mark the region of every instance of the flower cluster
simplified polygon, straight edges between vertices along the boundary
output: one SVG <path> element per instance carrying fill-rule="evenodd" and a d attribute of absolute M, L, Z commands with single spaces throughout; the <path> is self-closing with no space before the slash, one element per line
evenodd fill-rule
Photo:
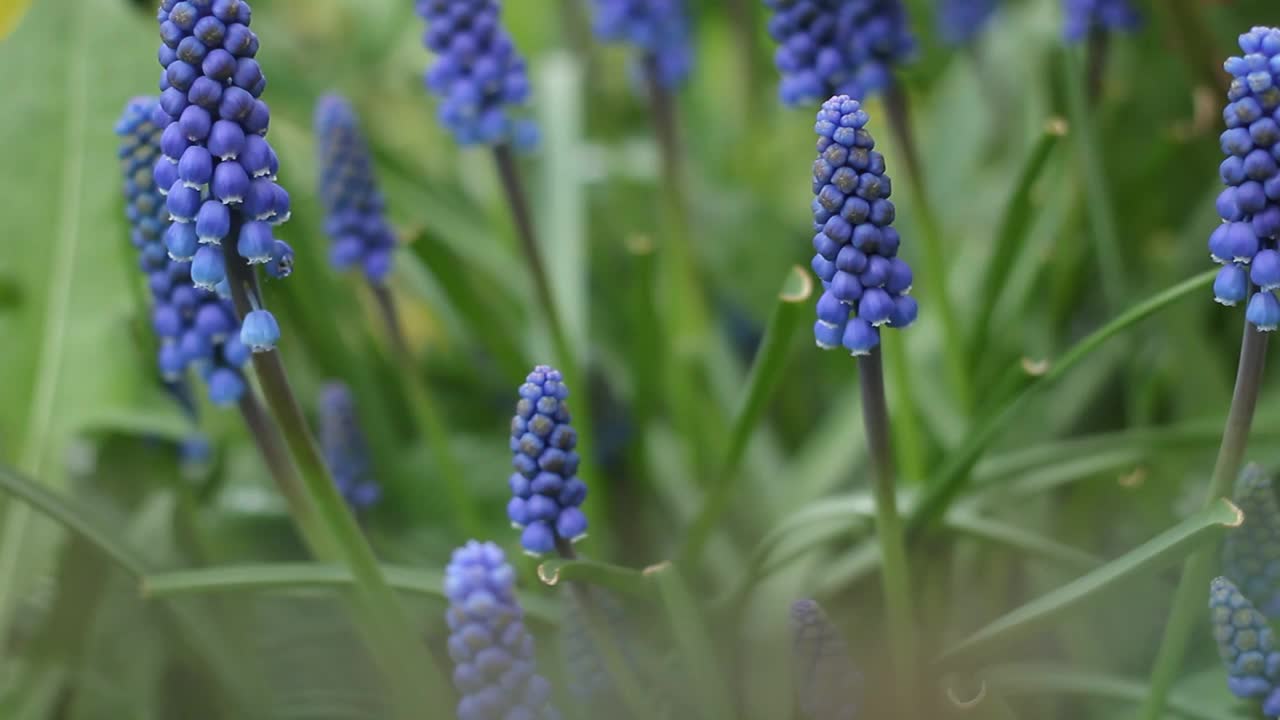
<path fill-rule="evenodd" d="M 1272 631 L 1266 619 L 1228 579 L 1220 577 L 1211 582 L 1209 606 L 1213 630 L 1221 658 L 1227 668 L 1229 690 L 1241 699 L 1256 699 L 1261 701 L 1263 713 L 1272 720 L 1280 715 L 1280 652 L 1275 649 Z"/>
<path fill-rule="evenodd" d="M 608 633 L 609 638 L 614 640 L 614 647 L 632 667 L 636 665 L 629 651 L 631 644 L 622 636 L 625 630 L 625 614 L 623 605 L 615 595 L 602 589 L 583 586 L 582 590 L 588 597 L 582 598 L 577 591 L 566 594 L 565 612 L 560 628 L 560 644 L 569 690 L 576 700 L 588 706 L 606 703 L 614 697 L 614 687 L 592 629 L 587 625 L 596 622 L 595 633 Z"/>
<path fill-rule="evenodd" d="M 538 555 L 555 551 L 559 542 L 574 542 L 585 536 L 588 522 L 580 507 L 587 494 L 587 487 L 576 475 L 580 459 L 575 450 L 577 439 L 565 401 L 568 391 L 560 372 L 542 364 L 531 372 L 519 389 L 520 397 L 511 423 L 510 444 L 515 472 L 510 476 L 509 485 L 513 496 L 508 506 L 508 516 L 515 527 L 522 529 L 521 544 L 528 553 Z"/>
<path fill-rule="evenodd" d="M 687 78 L 691 64 L 688 23 L 685 0 L 595 0 L 594 32 L 606 42 L 631 44 L 643 54 L 645 63 L 651 63 L 660 86 L 670 89 L 678 86 Z"/>
<path fill-rule="evenodd" d="M 549 683 L 535 671 L 534 641 L 523 625 L 523 614 L 514 593 L 515 571 L 506 561 L 502 550 L 492 543 L 481 543 L 473 540 L 455 551 L 445 571 L 444 589 L 450 605 L 446 617 L 450 633 L 448 649 L 455 666 L 454 683 L 462 696 L 457 708 L 457 720 L 558 720 L 559 715 L 549 704 L 551 689 Z"/>
<path fill-rule="evenodd" d="M 318 147 L 319 195 L 326 211 L 326 231 L 333 240 L 330 257 L 332 265 L 340 271 L 359 266 L 371 283 L 382 284 L 390 270 L 396 237 L 385 216 L 385 202 L 378 188 L 371 156 L 354 111 L 347 99 L 335 95 L 326 95 L 317 102 L 314 121 Z"/>
<path fill-rule="evenodd" d="M 816 601 L 804 599 L 793 602 L 790 612 L 790 623 L 793 643 L 792 649 L 793 682 L 798 706 L 806 720 L 854 720 L 861 702 L 862 678 L 854 666 L 845 642 Z"/>
<path fill-rule="evenodd" d="M 262 264 L 273 277 L 287 275 L 292 265 L 292 250 L 273 236 L 273 227 L 289 219 L 290 195 L 275 182 L 279 161 L 265 138 L 271 113 L 260 97 L 267 82 L 255 57 L 260 43 L 250 28 L 251 8 L 245 0 L 163 0 L 157 16 L 162 42 L 159 51 L 161 96 L 152 121 L 163 131 L 160 140 L 161 157 L 154 163 L 154 182 L 164 196 L 171 221 L 164 238 L 170 258 L 190 262 L 190 278 L 197 289 L 229 293 L 226 262 L 233 256 L 223 251 L 222 242 L 234 242 L 239 258 L 250 264 Z M 268 311 L 259 309 L 242 324 L 241 341 L 256 351 L 271 349 L 278 339 L 279 329 Z"/>
<path fill-rule="evenodd" d="M 952 45 L 963 45 L 972 41 L 981 31 L 997 10 L 997 0 L 940 0 L 937 12 L 938 30 L 942 39 Z"/>
<path fill-rule="evenodd" d="M 530 121 L 511 118 L 508 107 L 527 103 L 530 88 L 525 64 L 500 21 L 500 3 L 496 0 L 416 0 L 416 12 L 428 22 L 424 42 L 437 58 L 425 77 L 426 87 L 440 97 L 439 119 L 461 145 L 495 145 L 509 142 L 522 147 L 536 143 L 537 128 Z"/>
<path fill-rule="evenodd" d="M 1244 515 L 1244 522 L 1242 526 L 1227 533 L 1223 548 L 1223 572 L 1239 583 L 1245 595 L 1269 617 L 1280 617 L 1280 504 L 1277 500 L 1271 478 L 1255 463 L 1245 468 L 1237 482 L 1233 499 Z"/>
<path fill-rule="evenodd" d="M 915 41 L 910 31 L 907 15 L 900 0 L 765 0 L 765 4 L 774 11 L 768 26 L 769 34 L 779 45 L 775 55 L 775 63 L 782 76 L 779 92 L 783 104 L 794 106 L 816 102 L 837 94 L 861 98 L 886 88 L 892 82 L 891 69 L 914 53 Z"/>
<path fill-rule="evenodd" d="M 1141 18 L 1129 0 L 1063 0 L 1064 29 L 1063 34 L 1068 41 L 1077 42 L 1086 38 L 1092 30 L 1131 31 L 1140 26 Z"/>
<path fill-rule="evenodd" d="M 884 325 L 904 329 L 916 319 L 919 305 L 908 293 L 912 284 L 912 271 L 906 262 L 897 256 L 901 239 L 892 225 L 896 211 L 890 199 L 891 187 L 883 156 L 874 150 L 874 140 L 864 127 L 869 118 L 858 102 L 843 94 L 826 101 L 817 115 L 818 157 L 813 166 L 812 203 L 815 254 L 811 266 L 822 282 L 824 291 L 817 303 L 816 343 L 828 350 L 842 345 L 854 355 L 866 355 L 879 344 L 879 328 Z"/>
<path fill-rule="evenodd" d="M 379 500 L 381 491 L 371 474 L 368 449 L 364 435 L 360 428 L 352 394 L 347 386 L 339 382 L 330 382 L 322 388 L 319 401 L 320 427 L 320 442 L 330 471 L 341 494 L 353 511 L 367 510 Z"/>
<path fill-rule="evenodd" d="M 191 282 L 189 262 L 169 257 L 163 240 L 169 219 L 164 200 L 153 179 L 153 168 L 160 153 L 161 131 L 151 120 L 158 103 L 155 98 L 136 98 L 128 102 L 115 129 L 120 139 L 119 155 L 122 165 L 127 212 L 131 227 L 131 242 L 138 251 L 140 267 L 147 276 L 152 304 L 152 326 L 160 344 L 157 361 L 160 372 L 166 383 L 181 385 L 190 368 L 196 370 L 207 383 L 210 400 L 217 405 L 235 404 L 246 388 L 241 369 L 249 354 L 238 338 L 237 319 L 229 302 L 212 293 L 199 291 Z"/>
<path fill-rule="evenodd" d="M 1220 166 L 1220 176 L 1227 186 L 1217 198 L 1217 208 L 1223 222 L 1208 238 L 1212 260 L 1223 265 L 1214 283 L 1215 300 L 1227 306 L 1247 300 L 1246 318 L 1260 330 L 1268 331 L 1280 326 L 1280 302 L 1273 292 L 1280 288 L 1280 250 L 1276 249 L 1280 231 L 1280 135 L 1280 29 L 1256 27 L 1238 39 L 1243 55 L 1229 58 L 1224 66 L 1233 78 L 1223 115 L 1227 128 L 1220 136 L 1221 146 L 1227 157 Z M 1259 290 L 1249 297 L 1251 284 Z"/>

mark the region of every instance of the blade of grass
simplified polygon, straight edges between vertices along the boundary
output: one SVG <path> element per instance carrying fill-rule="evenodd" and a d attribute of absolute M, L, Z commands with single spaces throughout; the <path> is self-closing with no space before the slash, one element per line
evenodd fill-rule
<path fill-rule="evenodd" d="M 1148 694 L 1148 688 L 1144 683 L 1109 673 L 1090 671 L 1058 664 L 1019 663 L 990 666 L 982 671 L 981 678 L 1008 695 L 1027 695 L 1037 698 L 1052 694 L 1067 694 L 1137 704 Z M 1191 698 L 1174 695 L 1168 700 L 1168 712 L 1190 720 L 1221 720 L 1223 716 L 1222 708 L 1202 706 Z"/>
<path fill-rule="evenodd" d="M 639 598 L 648 598 L 652 596 L 652 586 L 640 571 L 602 562 L 576 559 L 551 558 L 539 564 L 537 571 L 540 580 L 549 585 L 556 585 L 562 582 L 579 582 L 613 590 L 619 593 Z"/>
<path fill-rule="evenodd" d="M 714 650 L 707 626 L 697 609 L 692 596 L 676 568 L 668 563 L 646 572 L 655 580 L 671 631 L 683 661 L 682 670 L 691 678 L 690 686 L 694 688 L 699 715 L 705 720 L 718 720 L 737 717 L 725 680 L 720 671 L 720 662 Z"/>
<path fill-rule="evenodd" d="M 995 544 L 1007 546 L 1031 557 L 1038 557 L 1067 568 L 1082 571 L 1090 571 L 1102 564 L 1102 559 L 1092 554 L 1058 542 L 1048 537 L 1010 523 L 1006 523 L 968 511 L 957 511 L 948 515 L 945 522 L 945 529 Z"/>

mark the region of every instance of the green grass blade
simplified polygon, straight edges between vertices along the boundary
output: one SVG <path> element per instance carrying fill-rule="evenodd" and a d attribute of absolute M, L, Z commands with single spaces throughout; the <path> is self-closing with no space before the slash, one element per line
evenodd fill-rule
<path fill-rule="evenodd" d="M 1224 500 L 1213 504 L 1137 548 L 1093 571 L 1001 617 L 943 652 L 937 662 L 948 665 L 972 662 L 1038 630 L 1082 604 L 1127 581 L 1179 562 L 1191 551 L 1209 542 L 1216 541 L 1228 527 L 1238 526 L 1244 520 L 1239 510 Z"/>
<path fill-rule="evenodd" d="M 690 591 L 674 566 L 668 564 L 650 572 L 656 584 L 671 631 L 683 661 L 681 669 L 690 679 L 690 686 L 694 688 L 699 715 L 705 720 L 717 720 L 736 717 L 728 686 L 719 670 L 720 665 L 704 620 L 699 613 Z"/>
<path fill-rule="evenodd" d="M 640 598 L 652 598 L 652 585 L 640 571 L 602 562 L 587 560 L 567 560 L 559 558 L 551 558 L 539 564 L 537 571 L 540 580 L 549 585 L 556 585 L 562 582 L 577 582 L 609 589 L 625 595 Z"/>
<path fill-rule="evenodd" d="M 1148 689 L 1145 683 L 1108 673 L 1085 670 L 1057 664 L 1018 663 L 1014 664 L 990 666 L 981 673 L 982 678 L 993 687 L 1010 696 L 1023 695 L 1039 698 L 1049 695 L 1072 695 L 1137 704 L 1147 695 Z M 1175 694 L 1167 703 L 1167 710 L 1174 715 L 1191 720 L 1223 720 L 1223 709 L 1205 706 L 1188 697 L 1180 697 Z"/>
<path fill-rule="evenodd" d="M 948 514 L 944 526 L 951 531 L 995 544 L 1006 546 L 1030 557 L 1040 558 L 1066 568 L 1081 571 L 1090 571 L 1103 563 L 1101 558 L 1013 524 L 1003 522 L 968 511 L 959 511 Z"/>

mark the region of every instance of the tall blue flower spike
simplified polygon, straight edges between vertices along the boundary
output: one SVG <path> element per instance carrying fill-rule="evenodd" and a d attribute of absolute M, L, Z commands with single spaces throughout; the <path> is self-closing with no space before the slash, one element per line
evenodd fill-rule
<path fill-rule="evenodd" d="M 321 97 L 316 106 L 314 122 L 318 149 L 319 195 L 326 212 L 325 228 L 333 242 L 330 255 L 331 264 L 340 271 L 359 267 L 371 284 L 382 284 L 391 268 L 397 237 L 385 217 L 385 203 L 375 177 L 371 155 L 353 108 L 345 98 L 332 94 Z"/>
<path fill-rule="evenodd" d="M 1226 187 L 1216 201 L 1223 223 L 1211 233 L 1208 244 L 1212 260 L 1223 265 L 1214 283 L 1215 301 L 1230 306 L 1248 300 L 1245 317 L 1260 331 L 1271 331 L 1280 326 L 1280 302 L 1274 292 L 1280 288 L 1280 250 L 1276 249 L 1280 231 L 1280 125 L 1280 29 L 1257 26 L 1238 38 L 1243 55 L 1229 58 L 1224 67 L 1233 78 L 1223 115 L 1227 129 L 1220 135 L 1221 149 L 1227 157 L 1220 166 L 1220 175 Z"/>
<path fill-rule="evenodd" d="M 817 321 L 814 328 L 816 342 L 823 350 L 843 346 L 854 355 L 868 355 L 879 343 L 880 327 L 906 328 L 917 318 L 918 304 L 908 293 L 912 284 L 912 270 L 898 255 L 900 239 L 892 224 L 896 211 L 890 199 L 891 187 L 883 156 L 874 150 L 874 141 L 865 127 L 869 117 L 857 101 L 842 95 L 829 99 L 818 113 L 815 126 L 818 156 L 813 165 L 812 188 L 815 198 L 812 204 L 815 252 L 811 265 L 825 288 L 817 303 Z"/>
<path fill-rule="evenodd" d="M 212 291 L 227 288 L 227 271 L 222 245 L 230 242 L 241 260 L 251 265 L 263 264 L 274 277 L 287 247 L 273 237 L 273 227 L 286 221 L 290 213 L 290 196 L 276 181 L 278 158 L 265 138 L 271 114 L 261 96 L 267 83 L 255 56 L 260 45 L 257 36 L 249 29 L 252 8 L 243 0 L 163 0 L 157 15 L 161 40 L 158 58 L 162 67 L 159 103 L 151 118 L 160 131 L 161 156 L 155 161 L 154 178 L 159 191 L 165 196 L 170 223 L 165 235 L 168 250 L 175 259 L 189 261 L 191 280 L 198 289 Z M 256 351 L 271 349 L 247 341 Z"/>
<path fill-rule="evenodd" d="M 366 439 L 359 425 L 353 397 L 348 387 L 340 382 L 330 382 L 321 389 L 319 404 L 320 424 L 319 439 L 325 458 L 339 491 L 352 510 L 358 512 L 367 510 L 379 500 L 381 493 L 380 487 L 372 476 Z"/>
<path fill-rule="evenodd" d="M 1280 653 L 1275 649 L 1272 631 L 1266 619 L 1237 588 L 1230 580 L 1220 576 L 1211 582 L 1209 606 L 1213 630 L 1221 658 L 1227 668 L 1229 689 L 1237 698 L 1261 700 L 1263 713 L 1271 720 L 1280 717 L 1280 688 L 1276 685 L 1280 677 Z"/>
<path fill-rule="evenodd" d="M 998 7 L 997 0 L 939 0 L 937 7 L 937 23 L 940 36 L 947 43 L 953 45 L 964 45 L 972 42 L 992 18 Z"/>
<path fill-rule="evenodd" d="M 510 446 L 513 453 L 513 473 L 509 479 L 512 498 L 508 506 L 508 516 L 514 527 L 522 530 L 521 545 L 527 553 L 535 556 L 556 551 L 559 543 L 574 543 L 587 535 L 587 519 L 579 507 L 587 495 L 587 487 L 576 475 L 580 460 L 576 449 L 577 438 L 565 400 L 569 394 L 560 372 L 544 365 L 538 365 L 519 388 L 519 400 L 511 423 Z"/>
<path fill-rule="evenodd" d="M 229 349 L 238 331 L 238 322 L 230 303 L 214 294 L 198 290 L 191 281 L 190 254 L 165 247 L 194 248 L 198 242 L 195 236 L 184 234 L 191 226 L 169 224 L 165 198 L 157 189 L 152 170 L 160 154 L 161 130 L 151 121 L 158 104 L 156 98 L 142 97 L 129 100 L 114 130 L 121 140 L 118 153 L 122 165 L 127 216 L 131 225 L 131 242 L 138 251 L 141 271 L 146 274 L 151 298 L 152 326 L 160 345 L 156 364 L 165 383 L 182 384 L 192 369 L 204 377 L 212 403 L 229 406 L 239 400 L 246 387 L 241 371 L 244 355 Z"/>
<path fill-rule="evenodd" d="M 416 0 L 416 11 L 427 23 L 424 44 L 437 57 L 425 77 L 426 87 L 440 98 L 439 119 L 461 145 L 493 145 L 509 143 L 522 148 L 536 143 L 537 129 L 530 120 L 512 117 L 511 108 L 526 105 L 530 91 L 526 65 L 500 21 L 500 3 L 496 0 Z"/>
<path fill-rule="evenodd" d="M 445 572 L 444 589 L 449 602 L 446 618 L 450 632 L 448 651 L 455 665 L 454 684 L 462 696 L 457 707 L 457 720 L 559 720 L 559 715 L 550 705 L 551 688 L 548 682 L 536 673 L 534 639 L 523 626 L 523 613 L 515 594 L 515 573 L 497 545 L 472 540 L 454 552 Z"/>
<path fill-rule="evenodd" d="M 1233 500 L 1244 514 L 1244 525 L 1227 533 L 1223 548 L 1223 569 L 1225 574 L 1235 580 L 1252 603 L 1269 617 L 1280 618 L 1280 504 L 1277 500 L 1272 480 L 1260 466 L 1251 464 L 1243 470 L 1236 484 Z"/>
<path fill-rule="evenodd" d="M 681 85 L 687 78 L 691 65 L 691 55 L 686 0 L 594 0 L 595 11 L 594 28 L 596 35 L 605 42 L 630 44 L 640 51 L 646 62 L 652 62 L 656 69 L 658 82 L 663 88 L 671 89 Z"/>
<path fill-rule="evenodd" d="M 778 43 L 774 61 L 783 78 L 778 92 L 784 105 L 797 106 L 819 102 L 833 95 L 847 95 L 860 99 L 884 89 L 892 82 L 891 69 L 910 58 L 916 47 L 909 26 L 907 14 L 900 0 L 763 0 L 774 12 L 768 24 L 769 35 Z"/>
<path fill-rule="evenodd" d="M 600 649 L 588 624 L 594 620 L 597 624 L 596 631 L 610 634 L 614 641 L 614 646 L 623 656 L 623 660 L 633 667 L 637 665 L 629 651 L 631 644 L 625 636 L 626 622 L 624 607 L 615 595 L 600 588 L 583 588 L 589 592 L 590 607 L 586 607 L 577 592 L 566 593 L 565 611 L 560 627 L 560 646 L 566 674 L 568 689 L 576 701 L 586 707 L 598 707 L 615 699 L 615 688 L 609 675 Z"/>
<path fill-rule="evenodd" d="M 1063 34 L 1065 39 L 1071 42 L 1078 42 L 1084 40 L 1092 30 L 1119 31 L 1134 31 L 1141 25 L 1141 17 L 1129 0 L 1062 0 L 1064 23 Z"/>
<path fill-rule="evenodd" d="M 792 643 L 793 684 L 798 706 L 805 720 L 852 720 L 856 717 L 862 698 L 862 676 L 855 668 L 845 642 L 816 601 L 804 599 L 793 602 L 790 612 Z"/>

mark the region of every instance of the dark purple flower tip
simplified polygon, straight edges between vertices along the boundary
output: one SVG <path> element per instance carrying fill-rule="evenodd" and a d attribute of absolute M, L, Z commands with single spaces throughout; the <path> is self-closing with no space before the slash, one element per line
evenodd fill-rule
<path fill-rule="evenodd" d="M 366 439 L 359 425 L 354 398 L 346 384 L 334 381 L 322 386 L 319 402 L 320 428 L 320 443 L 336 485 L 350 508 L 355 512 L 363 512 L 371 508 L 380 497 L 380 487 L 373 477 Z"/>
<path fill-rule="evenodd" d="M 845 641 L 817 602 L 808 599 L 795 601 L 790 608 L 790 625 L 792 637 L 792 667 L 793 685 L 798 706 L 805 717 L 837 720 L 853 720 L 862 704 L 862 677 L 853 664 Z"/>

